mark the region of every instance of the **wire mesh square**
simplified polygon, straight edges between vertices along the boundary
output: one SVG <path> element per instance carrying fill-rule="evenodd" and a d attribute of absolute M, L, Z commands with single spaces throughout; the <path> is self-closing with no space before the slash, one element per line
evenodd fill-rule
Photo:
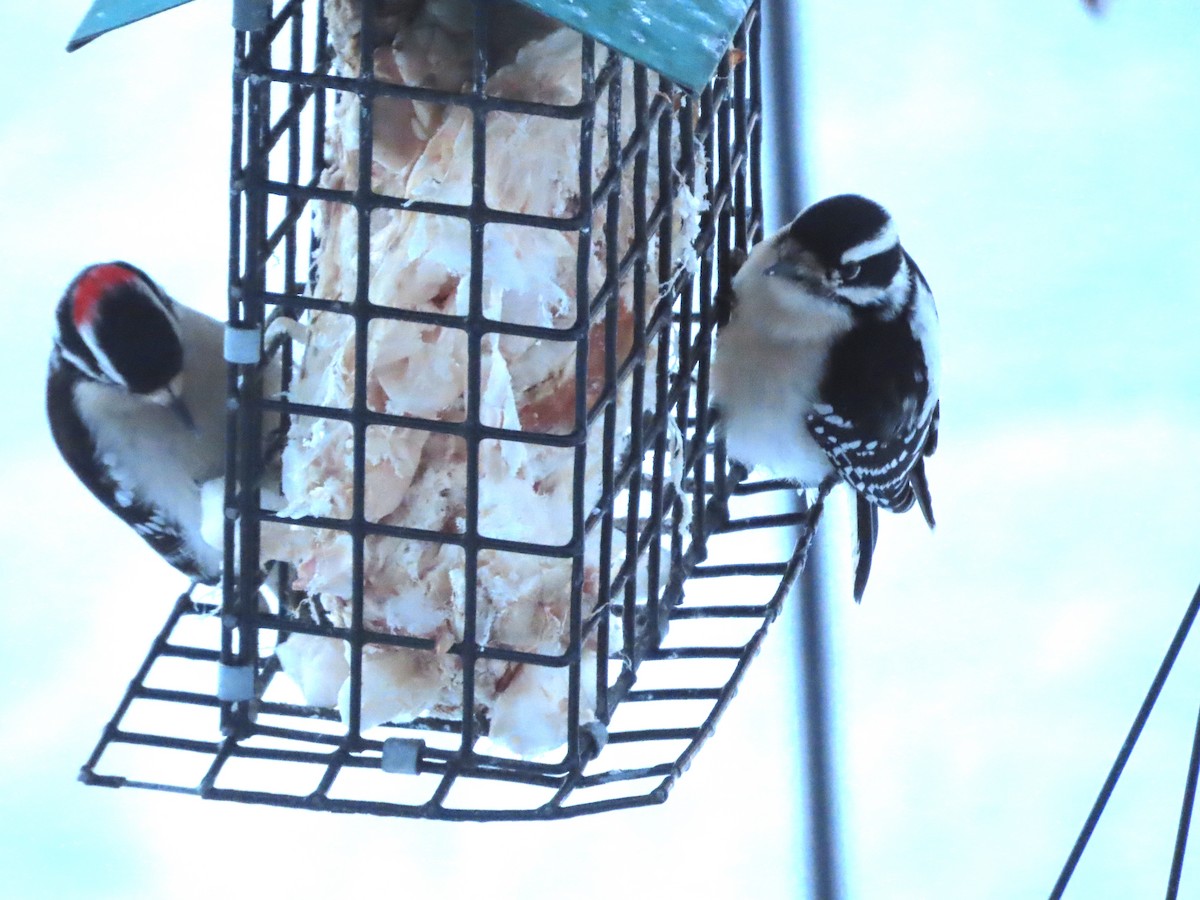
<path fill-rule="evenodd" d="M 229 322 L 263 331 L 267 363 L 231 366 L 224 582 L 219 605 L 182 595 L 83 772 L 83 780 L 312 809 L 451 819 L 544 819 L 660 802 L 713 728 L 801 567 L 819 511 L 756 517 L 740 510 L 747 497 L 791 488 L 780 482 L 748 483 L 727 464 L 708 402 L 709 369 L 725 255 L 762 238 L 759 17 L 754 3 L 714 81 L 697 97 L 617 53 L 502 0 L 464 0 L 440 69 L 414 80 L 402 49 L 424 25 L 403 0 L 278 2 L 268 28 L 235 37 Z M 341 447 L 346 465 L 289 493 L 298 447 L 317 435 Z M 420 621 L 428 610 L 405 599 L 439 590 L 455 604 L 444 621 Z M 285 438 L 282 507 L 267 500 L 280 464 L 262 452 Z M 531 88 L 542 46 L 561 75 L 551 88 Z M 555 278 L 522 295 L 522 275 L 553 259 Z M 319 658 L 327 683 L 306 685 L 300 652 Z M 402 472 L 393 461 L 408 452 L 439 464 Z M 337 374 L 343 394 L 310 388 Z M 424 490 L 431 499 L 420 510 L 402 503 Z M 539 145 L 569 149 L 536 158 Z M 321 547 L 287 555 L 279 546 Z"/>

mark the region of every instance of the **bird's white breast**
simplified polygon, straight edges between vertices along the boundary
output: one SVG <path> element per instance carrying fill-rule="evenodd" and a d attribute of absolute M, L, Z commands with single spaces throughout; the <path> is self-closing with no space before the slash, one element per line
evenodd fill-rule
<path fill-rule="evenodd" d="M 738 300 L 730 322 L 718 333 L 713 372 L 714 399 L 720 408 L 729 455 L 746 465 L 767 467 L 777 476 L 814 486 L 834 470 L 826 454 L 810 435 L 805 420 L 817 400 L 830 346 L 853 326 L 849 312 L 827 298 L 816 296 L 794 281 L 765 272 L 780 260 L 780 242 L 786 237 L 786 228 L 756 245 L 732 283 Z"/>
<path fill-rule="evenodd" d="M 223 325 L 183 306 L 179 314 L 190 326 L 184 329 L 185 377 L 181 396 L 194 420 L 196 429 L 189 428 L 171 409 L 111 384 L 82 380 L 75 386 L 74 401 L 95 442 L 97 456 L 110 471 L 117 486 L 115 502 L 127 506 L 137 501 L 159 509 L 183 528 L 192 547 L 206 547 L 200 538 L 200 484 L 224 473 L 225 371 L 222 347 Z M 219 566 L 217 550 L 213 550 L 212 566 Z"/>
<path fill-rule="evenodd" d="M 816 399 L 828 343 L 825 339 L 810 340 L 768 341 L 754 329 L 734 319 L 720 334 L 713 372 L 714 396 L 720 409 L 729 455 L 747 465 L 763 465 L 777 475 L 809 486 L 818 483 L 833 470 L 827 456 L 810 435 L 804 420 Z"/>
<path fill-rule="evenodd" d="M 199 525 L 199 481 L 221 474 L 221 464 L 189 428 L 167 407 L 127 393 L 116 386 L 84 381 L 77 386 L 74 398 L 81 416 L 90 426 L 98 457 L 110 472 L 118 487 L 117 502 L 129 506 L 136 500 L 162 509 L 183 526 Z"/>

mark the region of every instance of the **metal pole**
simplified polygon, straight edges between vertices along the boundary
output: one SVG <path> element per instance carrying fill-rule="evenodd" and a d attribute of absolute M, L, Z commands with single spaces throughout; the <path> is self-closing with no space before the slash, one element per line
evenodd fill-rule
<path fill-rule="evenodd" d="M 831 734 L 829 658 L 827 645 L 829 597 L 824 529 L 817 530 L 798 589 L 799 610 L 797 636 L 799 650 L 798 681 L 807 791 L 807 852 L 811 897 L 820 900 L 837 900 L 841 893 L 834 771 Z M 768 232 L 793 218 L 805 205 L 804 159 L 802 154 L 800 26 L 796 0 L 764 0 L 765 97 L 766 171 L 770 173 Z"/>
<path fill-rule="evenodd" d="M 771 212 L 768 232 L 794 217 L 804 207 L 806 191 L 802 145 L 801 101 L 800 26 L 796 0 L 764 0 L 764 105 L 767 113 L 764 122 L 769 139 L 766 143 L 767 171 L 771 173 L 768 206 Z"/>

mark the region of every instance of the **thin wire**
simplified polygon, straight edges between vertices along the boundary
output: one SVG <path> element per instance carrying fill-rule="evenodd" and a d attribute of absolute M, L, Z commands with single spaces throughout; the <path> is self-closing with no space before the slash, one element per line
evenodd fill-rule
<path fill-rule="evenodd" d="M 1073 847 L 1066 863 L 1050 895 L 1051 900 L 1061 898 L 1087 844 L 1119 779 L 1190 630 L 1200 609 L 1200 588 L 1199 586 L 1185 613 L 1151 685 L 1093 806 Z"/>
<path fill-rule="evenodd" d="M 1191 819 L 1193 811 L 1198 777 L 1200 773 L 1200 714 L 1198 714 L 1197 723 L 1192 745 L 1176 840 L 1168 885 L 1167 900 L 1174 900 L 1178 895 Z"/>

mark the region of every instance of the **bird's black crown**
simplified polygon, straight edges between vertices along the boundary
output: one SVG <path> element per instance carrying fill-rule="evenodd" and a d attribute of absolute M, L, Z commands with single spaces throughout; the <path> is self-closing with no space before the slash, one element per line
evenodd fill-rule
<path fill-rule="evenodd" d="M 141 270 L 126 263 L 110 263 L 130 271 L 134 277 L 106 287 L 89 322 L 93 343 L 132 393 L 150 393 L 165 387 L 183 370 L 183 351 L 171 302 Z M 88 267 L 72 282 L 58 310 L 60 339 L 76 356 L 90 364 L 97 354 L 79 336 L 73 315 L 78 287 L 87 274 L 97 267 Z"/>
<path fill-rule="evenodd" d="M 885 209 L 873 201 L 855 194 L 843 194 L 827 198 L 811 206 L 794 220 L 788 230 L 789 238 L 805 249 L 813 253 L 824 267 L 831 269 L 837 266 L 846 251 L 878 235 L 892 220 Z"/>

